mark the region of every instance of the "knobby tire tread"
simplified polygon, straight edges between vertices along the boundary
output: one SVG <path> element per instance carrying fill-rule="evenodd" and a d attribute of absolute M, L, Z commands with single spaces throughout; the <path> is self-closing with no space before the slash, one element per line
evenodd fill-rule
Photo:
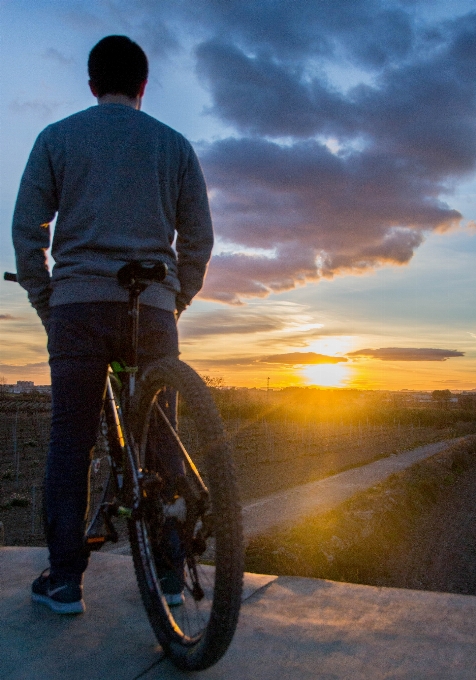
<path fill-rule="evenodd" d="M 205 443 L 204 463 L 212 502 L 213 516 L 220 519 L 215 524 L 216 556 L 213 606 L 207 626 L 199 640 L 192 645 L 180 643 L 175 635 L 167 611 L 161 599 L 152 593 L 147 584 L 147 557 L 141 549 L 137 526 L 133 520 L 129 522 L 130 540 L 134 566 L 142 599 L 157 639 L 178 667 L 187 670 L 201 670 L 213 665 L 223 656 L 232 640 L 237 625 L 241 600 L 243 573 L 243 546 L 241 512 L 233 460 L 229 450 L 220 416 L 209 390 L 195 371 L 178 359 L 164 358 L 154 364 L 144 375 L 138 386 L 132 418 L 132 427 L 136 433 L 140 431 L 144 415 L 157 391 L 165 385 L 173 387 L 179 391 L 193 415 L 201 442 Z"/>

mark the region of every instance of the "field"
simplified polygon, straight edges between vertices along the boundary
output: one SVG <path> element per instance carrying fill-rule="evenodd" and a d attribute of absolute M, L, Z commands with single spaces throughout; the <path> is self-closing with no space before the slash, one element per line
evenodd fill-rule
<path fill-rule="evenodd" d="M 244 502 L 287 488 L 301 484 L 402 451 L 476 430 L 475 414 L 470 411 L 435 408 L 417 409 L 404 408 L 392 399 L 371 393 L 330 390 L 286 390 L 270 393 L 248 390 L 214 390 L 216 400 L 224 418 L 228 436 L 233 448 L 242 498 Z M 19 398 L 3 395 L 0 399 L 0 520 L 3 524 L 5 544 L 10 545 L 43 545 L 41 521 L 41 488 L 48 440 L 50 404 L 46 397 Z M 182 419 L 185 425 L 187 420 L 185 413 Z"/>
<path fill-rule="evenodd" d="M 383 482 L 355 496 L 331 511 L 304 519 L 288 530 L 276 531 L 253 539 L 247 547 L 246 569 L 260 573 L 287 574 L 380 586 L 438 591 L 476 595 L 476 435 L 466 437 L 444 451 L 392 476 Z"/>

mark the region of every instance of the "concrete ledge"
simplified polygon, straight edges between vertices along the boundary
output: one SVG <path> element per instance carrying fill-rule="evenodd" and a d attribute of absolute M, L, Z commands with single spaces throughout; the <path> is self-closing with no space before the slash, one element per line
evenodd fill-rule
<path fill-rule="evenodd" d="M 150 628 L 141 604 L 130 557 L 99 553 L 94 555 L 85 580 L 86 615 L 76 617 L 59 617 L 43 607 L 31 604 L 29 590 L 31 582 L 46 565 L 46 550 L 39 548 L 1 548 L 0 553 L 0 677 L 5 680 L 135 680 L 139 678 L 168 680 L 190 677 L 230 680 L 387 680 L 391 678 L 409 680 L 474 680 L 476 664 L 476 597 L 370 587 L 302 578 L 247 575 L 245 600 L 238 630 L 229 652 L 215 667 L 191 676 L 178 671 L 163 657 Z"/>

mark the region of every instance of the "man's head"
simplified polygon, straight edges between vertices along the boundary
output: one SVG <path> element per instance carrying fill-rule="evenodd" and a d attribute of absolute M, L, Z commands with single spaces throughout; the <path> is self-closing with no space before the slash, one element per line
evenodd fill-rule
<path fill-rule="evenodd" d="M 142 94 L 144 86 L 148 76 L 148 63 L 146 55 L 139 45 L 125 36 L 113 35 L 104 38 L 95 45 L 89 54 L 88 69 L 91 90 L 98 98 L 108 95 L 124 95 L 130 99 L 134 99 Z"/>

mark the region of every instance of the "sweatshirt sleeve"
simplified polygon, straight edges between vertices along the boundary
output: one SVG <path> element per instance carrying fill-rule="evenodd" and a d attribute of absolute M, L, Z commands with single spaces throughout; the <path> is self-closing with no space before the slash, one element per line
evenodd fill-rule
<path fill-rule="evenodd" d="M 213 246 L 213 231 L 205 182 L 199 162 L 191 146 L 187 164 L 182 179 L 178 202 L 176 217 L 176 225 L 177 237 L 176 246 L 178 261 L 178 276 L 181 288 L 181 292 L 177 295 L 177 309 L 180 313 L 187 306 L 202 287 Z"/>
<path fill-rule="evenodd" d="M 15 207 L 12 229 L 13 244 L 15 250 L 18 281 L 28 294 L 28 298 L 40 317 L 45 326 L 49 318 L 50 278 L 46 256 L 46 252 L 50 245 L 50 224 L 56 213 L 58 204 L 55 180 L 45 138 L 45 131 L 37 139 L 31 153 L 22 177 Z"/>

